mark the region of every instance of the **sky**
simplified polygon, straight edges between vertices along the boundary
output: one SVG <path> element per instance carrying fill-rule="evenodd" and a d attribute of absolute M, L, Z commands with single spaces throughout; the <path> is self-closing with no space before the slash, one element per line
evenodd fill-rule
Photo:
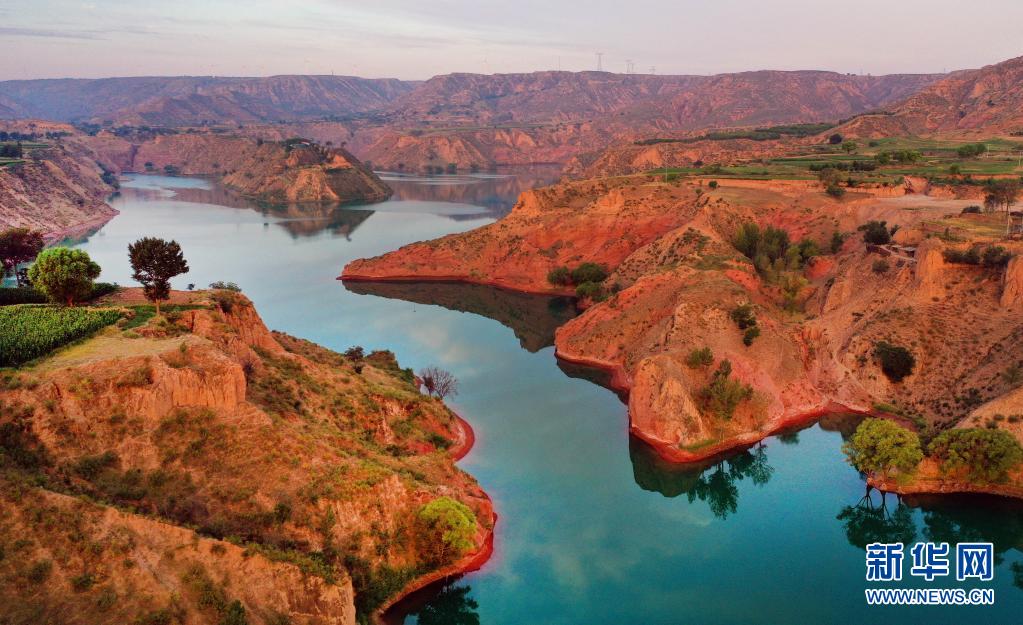
<path fill-rule="evenodd" d="M 594 0 L 570 2 L 555 0 L 361 0 L 115 0 L 0 0 L 0 79 L 161 75 L 262 76 L 280 74 L 329 74 L 420 79 L 451 72 L 501 73 L 556 69 L 577 71 L 597 69 L 597 52 L 603 52 L 602 69 L 625 73 L 629 59 L 638 73 L 703 74 L 763 69 L 822 69 L 852 73 L 938 72 L 979 67 L 1023 54 L 1023 0 L 841 0 Z"/>

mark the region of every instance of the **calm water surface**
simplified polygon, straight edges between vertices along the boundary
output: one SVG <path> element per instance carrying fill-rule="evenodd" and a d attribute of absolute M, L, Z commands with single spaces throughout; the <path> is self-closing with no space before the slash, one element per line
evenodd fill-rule
<path fill-rule="evenodd" d="M 585 372 L 557 365 L 552 346 L 553 329 L 573 315 L 569 303 L 467 285 L 343 285 L 334 279 L 347 261 L 389 251 L 407 243 L 482 226 L 509 210 L 518 192 L 545 178 L 543 172 L 524 177 L 388 178 L 397 191 L 393 200 L 367 208 L 260 210 L 203 180 L 141 176 L 130 178 L 113 204 L 122 214 L 80 244 L 104 267 L 102 279 L 130 284 L 126 244 L 147 234 L 179 240 L 193 271 L 175 281 L 175 288 L 227 279 L 241 285 L 268 325 L 342 351 L 353 344 L 394 350 L 404 366 L 440 365 L 460 378 L 462 393 L 450 403 L 476 428 L 478 444 L 462 464 L 493 497 L 499 516 L 495 557 L 484 569 L 406 607 L 405 623 L 577 624 L 965 622 L 1018 623 L 1023 619 L 1023 512 L 1017 503 L 973 498 L 901 502 L 895 497 L 864 499 L 863 479 L 845 464 L 839 447 L 856 422 L 836 416 L 708 466 L 683 470 L 666 466 L 626 434 L 626 410 L 615 395 L 586 379 Z M 879 608 L 864 605 L 864 544 L 874 541 L 991 540 L 997 547 L 994 608 Z M 900 586 L 956 587 L 954 579 L 930 584 L 906 582 Z"/>

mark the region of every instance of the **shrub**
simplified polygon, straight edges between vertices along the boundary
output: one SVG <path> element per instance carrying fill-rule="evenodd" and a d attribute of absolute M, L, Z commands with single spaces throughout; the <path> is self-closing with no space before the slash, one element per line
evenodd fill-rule
<path fill-rule="evenodd" d="M 858 470 L 864 473 L 880 473 L 885 476 L 893 469 L 903 472 L 912 472 L 923 458 L 918 435 L 888 420 L 877 418 L 868 418 L 863 421 L 843 449 L 852 465 Z"/>
<path fill-rule="evenodd" d="M 714 189 L 718 188 L 718 183 L 716 180 L 713 180 L 709 181 L 708 186 L 709 188 Z"/>
<path fill-rule="evenodd" d="M 1014 436 L 1002 429 L 991 429 L 972 428 L 947 430 L 936 437 L 929 446 L 929 453 L 942 463 L 942 470 L 946 472 L 965 469 L 973 479 L 988 482 L 1000 482 L 1005 480 L 1009 471 L 1023 461 L 1023 450 Z"/>
<path fill-rule="evenodd" d="M 576 287 L 576 296 L 582 299 L 588 298 L 599 299 L 603 292 L 603 287 L 597 282 L 588 281 L 580 284 Z"/>
<path fill-rule="evenodd" d="M 29 271 L 29 276 L 34 287 L 44 294 L 51 302 L 72 305 L 87 298 L 93 292 L 93 281 L 100 275 L 101 269 L 85 251 L 59 247 L 42 251 Z"/>
<path fill-rule="evenodd" d="M 837 145 L 842 143 L 843 139 L 841 134 L 836 133 L 831 135 L 830 135 L 828 139 L 828 143 L 832 145 Z"/>
<path fill-rule="evenodd" d="M 891 242 L 891 233 L 888 228 L 886 221 L 870 221 L 858 228 L 863 233 L 863 239 L 867 244 L 884 245 Z"/>
<path fill-rule="evenodd" d="M 846 237 L 846 235 L 838 231 L 834 231 L 832 235 L 830 243 L 830 250 L 832 254 L 837 254 L 841 249 L 844 244 Z"/>
<path fill-rule="evenodd" d="M 873 262 L 872 267 L 872 271 L 877 274 L 883 274 L 888 272 L 890 268 L 888 261 L 884 259 L 878 259 Z"/>
<path fill-rule="evenodd" d="M 844 188 L 835 183 L 829 184 L 826 188 L 826 193 L 830 196 L 836 198 L 840 198 L 844 196 L 846 192 Z"/>
<path fill-rule="evenodd" d="M 739 405 L 743 401 L 751 399 L 753 395 L 752 387 L 732 378 L 731 374 L 732 370 L 730 361 L 723 360 L 713 374 L 710 382 L 697 392 L 697 398 L 702 409 L 722 419 L 731 419 Z"/>
<path fill-rule="evenodd" d="M 608 277 L 608 269 L 603 265 L 590 262 L 580 264 L 576 269 L 571 271 L 571 278 L 574 284 L 582 284 L 588 282 L 601 283 Z"/>
<path fill-rule="evenodd" d="M 572 283 L 571 273 L 567 267 L 561 266 L 553 269 L 547 274 L 547 279 L 550 284 L 558 286 L 566 286 Z"/>
<path fill-rule="evenodd" d="M 748 347 L 751 346 L 755 339 L 759 337 L 761 333 L 760 327 L 754 325 L 754 326 L 747 328 L 743 333 L 743 344 Z"/>
<path fill-rule="evenodd" d="M 209 284 L 209 288 L 215 290 L 224 290 L 236 292 L 240 292 L 241 289 L 236 283 L 227 281 L 215 281 Z"/>
<path fill-rule="evenodd" d="M 713 362 L 713 353 L 709 347 L 705 347 L 698 349 L 694 349 L 690 351 L 686 359 L 686 365 L 692 369 L 709 367 Z"/>
<path fill-rule="evenodd" d="M 754 309 L 752 303 L 746 303 L 738 306 L 731 311 L 730 316 L 741 331 L 757 325 Z"/>
<path fill-rule="evenodd" d="M 37 306 L 7 306 L 0 309 L 0 366 L 17 365 L 44 355 L 61 346 L 89 335 L 120 318 L 120 312 L 112 309 L 87 309 L 81 308 L 67 309 Z"/>
<path fill-rule="evenodd" d="M 899 383 L 907 376 L 911 374 L 915 365 L 915 357 L 904 347 L 892 344 L 885 341 L 875 343 L 874 356 L 879 360 L 883 374 L 893 382 Z"/>
<path fill-rule="evenodd" d="M 351 361 L 360 361 L 364 359 L 365 355 L 363 347 L 359 346 L 353 346 L 349 348 L 344 352 L 344 357 Z"/>
<path fill-rule="evenodd" d="M 444 563 L 452 560 L 474 548 L 475 544 L 474 540 L 477 529 L 477 520 L 472 510 L 464 504 L 447 496 L 442 496 L 422 506 L 417 512 L 416 518 L 418 526 L 420 551 L 430 563 Z"/>
<path fill-rule="evenodd" d="M 969 144 L 961 146 L 957 149 L 957 155 L 961 158 L 969 158 L 977 156 L 986 152 L 988 147 L 983 143 L 977 143 L 975 144 Z"/>
<path fill-rule="evenodd" d="M 959 264 L 978 265 L 988 268 L 1004 268 L 1014 255 L 1001 246 L 995 245 L 974 245 L 964 250 L 954 249 L 947 249 L 942 253 L 946 262 Z"/>

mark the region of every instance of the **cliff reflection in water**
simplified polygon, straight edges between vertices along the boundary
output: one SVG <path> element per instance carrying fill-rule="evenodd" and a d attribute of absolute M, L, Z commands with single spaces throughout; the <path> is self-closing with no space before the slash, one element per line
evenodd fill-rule
<path fill-rule="evenodd" d="M 536 166 L 511 169 L 494 173 L 439 175 L 430 176 L 392 172 L 376 172 L 395 191 L 392 200 L 411 200 L 472 205 L 486 208 L 484 214 L 497 218 L 506 215 L 513 207 L 521 193 L 528 190 L 552 184 L 560 179 L 561 171 L 560 166 Z M 467 218 L 461 215 L 451 215 L 453 219 Z"/>
<path fill-rule="evenodd" d="M 455 311 L 471 313 L 492 319 L 511 329 L 519 340 L 522 347 L 530 352 L 535 352 L 554 344 L 554 330 L 576 315 L 574 303 L 566 297 L 549 297 L 519 293 L 482 285 L 448 282 L 344 282 L 345 288 L 354 293 L 407 301 L 427 305 L 437 305 Z"/>
<path fill-rule="evenodd" d="M 706 502 L 716 518 L 724 519 L 738 510 L 739 490 L 736 483 L 748 478 L 754 485 L 763 486 L 769 482 L 774 471 L 767 460 L 766 446 L 761 443 L 741 452 L 700 463 L 681 465 L 670 463 L 664 460 L 650 447 L 638 439 L 630 438 L 629 449 L 636 483 L 645 490 L 656 492 L 671 498 L 685 494 L 690 503 L 697 501 Z"/>

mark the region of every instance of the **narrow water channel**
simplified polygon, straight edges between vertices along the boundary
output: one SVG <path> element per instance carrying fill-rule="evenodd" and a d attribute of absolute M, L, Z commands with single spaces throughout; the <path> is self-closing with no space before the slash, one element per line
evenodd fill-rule
<path fill-rule="evenodd" d="M 405 605 L 395 621 L 420 624 L 602 624 L 749 623 L 839 623 L 899 622 L 906 623 L 1019 623 L 1023 608 L 1023 508 L 1015 502 L 978 498 L 924 499 L 866 498 L 863 480 L 845 462 L 840 447 L 856 421 L 833 415 L 813 427 L 771 438 L 760 445 L 705 467 L 667 467 L 627 434 L 625 407 L 614 394 L 587 379 L 586 372 L 558 365 L 552 351 L 553 330 L 573 314 L 570 303 L 472 286 L 442 284 L 345 286 L 334 279 L 347 261 L 386 252 L 407 243 L 479 227 L 509 210 L 518 192 L 545 178 L 541 172 L 530 176 L 391 177 L 395 198 L 370 207 L 263 210 L 200 179 L 134 176 L 112 203 L 122 214 L 79 243 L 103 268 L 102 280 L 131 284 L 126 249 L 129 242 L 146 234 L 179 240 L 193 270 L 174 282 L 175 289 L 222 280 L 238 282 L 270 326 L 342 351 L 351 345 L 394 350 L 403 366 L 438 365 L 455 373 L 462 392 L 451 403 L 476 429 L 478 444 L 461 463 L 492 496 L 499 515 L 495 557 L 481 570 Z M 993 583 L 997 604 L 981 608 L 884 608 L 865 605 L 864 545 L 870 541 L 994 541 L 998 563 Z M 955 579 L 929 584 L 909 580 L 901 586 L 956 587 Z"/>

